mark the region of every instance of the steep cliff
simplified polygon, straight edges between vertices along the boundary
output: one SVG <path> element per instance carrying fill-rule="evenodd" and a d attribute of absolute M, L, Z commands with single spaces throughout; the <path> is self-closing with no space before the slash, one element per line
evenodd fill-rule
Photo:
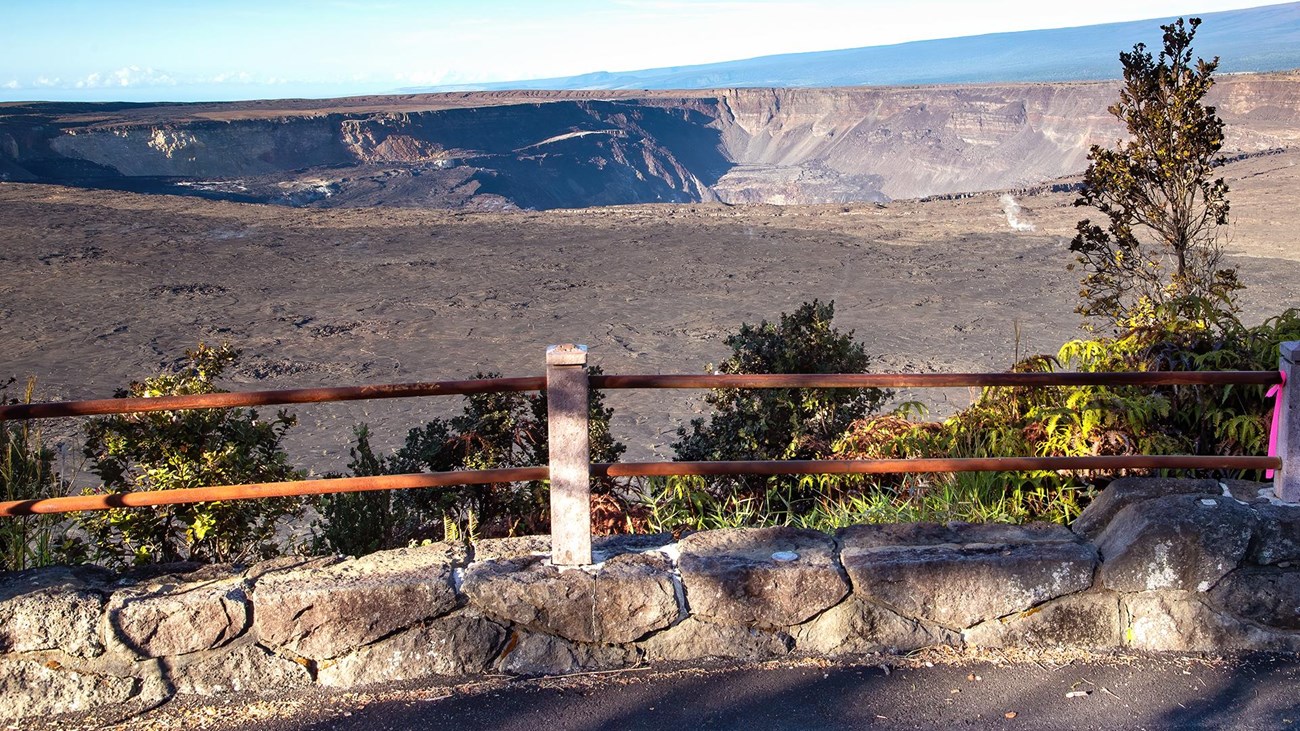
<path fill-rule="evenodd" d="M 215 105 L 0 105 L 0 180 L 52 182 L 298 205 L 378 205 L 538 209 L 651 202 L 818 203 L 906 198 L 1034 185 L 1083 170 L 1089 144 L 1112 142 L 1124 133 L 1105 109 L 1115 96 L 1115 84 L 1087 83 L 824 89 L 735 89 L 692 92 L 503 92 Z M 1300 73 L 1228 76 L 1215 88 L 1213 99 L 1229 126 L 1228 148 L 1246 153 L 1293 145 L 1300 136 Z"/>

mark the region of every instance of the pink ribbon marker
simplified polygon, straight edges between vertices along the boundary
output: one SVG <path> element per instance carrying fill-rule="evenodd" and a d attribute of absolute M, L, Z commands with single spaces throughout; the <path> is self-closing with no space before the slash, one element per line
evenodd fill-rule
<path fill-rule="evenodd" d="M 1283 390 L 1286 383 L 1287 375 L 1285 371 L 1279 371 L 1281 380 L 1279 384 L 1272 386 L 1266 394 L 1266 398 L 1271 396 L 1275 398 L 1268 448 L 1267 456 L 1277 456 L 1277 444 L 1280 414 L 1282 406 Z M 1267 479 L 1273 479 L 1275 470 L 1270 468 L 1266 470 L 1265 475 Z"/>

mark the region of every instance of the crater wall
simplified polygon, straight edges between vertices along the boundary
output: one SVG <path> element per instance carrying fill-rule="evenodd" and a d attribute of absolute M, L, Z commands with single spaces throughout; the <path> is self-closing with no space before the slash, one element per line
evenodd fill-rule
<path fill-rule="evenodd" d="M 193 194 L 226 199 L 313 206 L 377 205 L 493 209 L 539 209 L 656 202 L 703 202 L 802 204 L 887 200 L 1034 186 L 1084 170 L 1089 145 L 1114 143 L 1124 132 L 1106 110 L 1117 94 L 1114 82 L 925 87 L 742 89 L 671 92 L 491 92 L 330 100 L 191 105 L 0 104 L 0 179 Z M 1223 76 L 1210 97 L 1228 124 L 1227 148 L 1234 154 L 1289 147 L 1300 137 L 1300 73 Z"/>

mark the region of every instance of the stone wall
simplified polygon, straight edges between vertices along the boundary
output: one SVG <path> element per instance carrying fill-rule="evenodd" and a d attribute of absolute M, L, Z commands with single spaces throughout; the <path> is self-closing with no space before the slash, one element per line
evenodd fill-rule
<path fill-rule="evenodd" d="M 481 541 L 471 547 L 441 544 L 389 551 L 359 558 L 276 559 L 247 568 L 172 566 L 121 578 L 92 567 L 44 569 L 0 576 L 0 715 L 11 717 L 155 703 L 175 694 L 210 695 L 235 691 L 273 692 L 314 685 L 344 689 L 379 682 L 486 673 L 555 674 L 712 657 L 754 660 L 795 654 L 834 655 L 906 652 L 929 646 L 1127 648 L 1142 650 L 1300 650 L 1300 507 L 1262 498 L 1261 485 L 1200 480 L 1122 479 L 1111 484 L 1073 526 L 977 524 L 854 525 L 831 535 L 791 528 L 709 531 L 682 537 L 642 536 L 595 539 L 596 566 L 563 570 L 548 564 L 546 537 Z"/>

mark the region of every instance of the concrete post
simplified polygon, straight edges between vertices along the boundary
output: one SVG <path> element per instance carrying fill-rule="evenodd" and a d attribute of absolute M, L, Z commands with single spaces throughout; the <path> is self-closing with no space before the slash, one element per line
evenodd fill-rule
<path fill-rule="evenodd" d="M 547 347 L 546 355 L 551 521 L 552 562 L 556 565 L 575 566 L 592 563 L 591 547 L 588 402 L 587 347 L 582 345 L 565 344 Z"/>
<path fill-rule="evenodd" d="M 1288 341 L 1281 344 L 1280 370 L 1285 374 L 1286 381 L 1282 388 L 1282 395 L 1277 407 L 1279 411 L 1277 415 L 1277 455 L 1282 459 L 1282 467 L 1275 475 L 1275 491 L 1278 497 L 1287 502 L 1300 503 L 1300 368 L 1296 367 L 1300 360 L 1300 341 Z"/>

